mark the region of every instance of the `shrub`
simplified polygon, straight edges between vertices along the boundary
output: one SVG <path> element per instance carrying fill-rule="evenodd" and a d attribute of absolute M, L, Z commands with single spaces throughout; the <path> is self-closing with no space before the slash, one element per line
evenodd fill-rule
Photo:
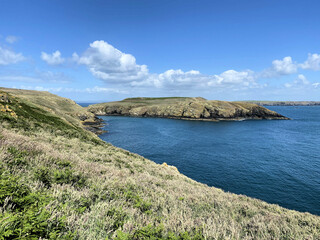
<path fill-rule="evenodd" d="M 0 239 L 37 239 L 41 238 L 52 239 L 72 239 L 74 235 L 73 233 L 67 231 L 65 223 L 62 218 L 54 217 L 46 206 L 52 199 L 50 196 L 44 193 L 36 192 L 32 192 L 29 187 L 21 183 L 18 177 L 2 172 L 0 179 L 0 204 L 4 208 L 0 215 Z"/>
<path fill-rule="evenodd" d="M 108 209 L 107 216 L 112 217 L 113 221 L 114 219 L 113 227 L 112 225 L 113 230 L 117 230 L 118 228 L 123 227 L 124 224 L 127 217 L 126 213 L 122 210 L 122 208 L 119 209 L 113 208 L 109 210 Z"/>
<path fill-rule="evenodd" d="M 81 188 L 85 186 L 86 184 L 86 178 L 81 174 L 77 174 L 73 173 L 73 171 L 69 169 L 61 169 L 63 170 L 58 170 L 54 171 L 53 181 L 58 184 L 70 184 L 74 186 L 75 187 Z"/>
<path fill-rule="evenodd" d="M 129 190 L 126 192 L 125 193 L 125 198 L 130 201 L 133 202 L 134 206 L 134 207 L 139 209 L 144 213 L 149 214 L 151 213 L 151 209 L 152 205 L 151 203 L 142 199 L 139 195 L 134 193 L 133 191 Z"/>
<path fill-rule="evenodd" d="M 119 230 L 117 231 L 117 235 L 116 240 L 150 240 L 148 239 L 157 240 L 203 240 L 205 239 L 203 235 L 200 230 L 195 230 L 191 232 L 186 231 L 179 234 L 175 234 L 171 231 L 166 234 L 162 225 L 157 226 L 153 226 L 149 224 L 150 225 L 148 225 L 137 230 L 132 234 L 126 233 L 123 232 Z"/>
<path fill-rule="evenodd" d="M 46 186 L 44 187 L 50 188 L 52 184 L 52 173 L 48 168 L 44 167 L 41 167 L 37 169 L 34 174 L 35 179 L 40 181 Z"/>
<path fill-rule="evenodd" d="M 7 165 L 10 167 L 17 166 L 22 166 L 27 165 L 26 155 L 27 157 L 29 153 L 26 151 L 21 151 L 12 146 L 7 149 L 8 153 L 10 153 L 12 155 L 13 159 L 9 159 L 11 160 L 7 161 Z"/>

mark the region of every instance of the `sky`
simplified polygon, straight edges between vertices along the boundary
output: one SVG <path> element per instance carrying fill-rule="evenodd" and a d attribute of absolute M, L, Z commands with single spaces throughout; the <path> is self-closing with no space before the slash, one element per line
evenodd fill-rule
<path fill-rule="evenodd" d="M 119 100 L 130 97 L 158 97 L 177 96 L 202 97 L 214 100 L 301 100 L 320 101 L 320 1 L 312 0 L 258 0 L 124 0 L 0 0 L 0 87 L 7 87 L 46 91 L 81 102 L 101 102 Z"/>

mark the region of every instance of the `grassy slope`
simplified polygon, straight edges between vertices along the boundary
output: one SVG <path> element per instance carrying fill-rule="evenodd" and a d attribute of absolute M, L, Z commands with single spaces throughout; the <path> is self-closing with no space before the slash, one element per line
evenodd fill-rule
<path fill-rule="evenodd" d="M 0 162 L 1 166 L 0 185 L 0 239 L 27 238 L 68 239 L 230 239 L 320 239 L 320 217 L 286 209 L 244 196 L 232 194 L 194 181 L 179 173 L 176 168 L 165 165 L 159 165 L 140 156 L 118 148 L 103 142 L 96 136 L 66 121 L 55 114 L 47 111 L 20 98 L 9 96 L 11 103 L 0 102 L 4 110 L 0 112 Z"/>
<path fill-rule="evenodd" d="M 79 124 L 78 120 L 79 116 L 85 116 L 88 118 L 94 118 L 94 115 L 88 112 L 83 108 L 70 99 L 65 98 L 43 91 L 38 91 L 18 89 L 0 88 L 0 92 L 2 90 L 14 96 L 29 102 L 35 104 L 45 110 L 55 114 L 73 124 Z"/>

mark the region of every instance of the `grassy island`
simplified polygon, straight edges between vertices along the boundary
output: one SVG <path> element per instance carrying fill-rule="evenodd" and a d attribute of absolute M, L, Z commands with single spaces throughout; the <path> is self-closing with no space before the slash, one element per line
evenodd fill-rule
<path fill-rule="evenodd" d="M 169 118 L 189 120 L 197 120 L 211 121 L 232 120 L 255 119 L 289 119 L 284 116 L 259 105 L 251 103 L 241 102 L 233 102 L 209 100 L 199 97 L 195 98 L 181 97 L 171 97 L 167 98 L 128 98 L 121 101 L 96 104 L 88 106 L 88 111 L 98 115 L 117 115 L 141 117 L 152 117 Z"/>

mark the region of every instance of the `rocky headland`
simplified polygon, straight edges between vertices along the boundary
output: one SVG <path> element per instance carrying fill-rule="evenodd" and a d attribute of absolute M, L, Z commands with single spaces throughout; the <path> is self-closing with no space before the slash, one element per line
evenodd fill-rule
<path fill-rule="evenodd" d="M 198 97 L 194 98 L 173 97 L 171 98 L 130 98 L 115 102 L 110 102 L 91 105 L 87 107 L 88 111 L 96 115 L 115 115 L 141 117 L 152 117 L 169 118 L 191 120 L 218 121 L 225 120 L 267 119 L 277 119 L 286 120 L 288 118 L 278 113 L 256 104 L 244 102 L 233 102 L 210 100 Z"/>

